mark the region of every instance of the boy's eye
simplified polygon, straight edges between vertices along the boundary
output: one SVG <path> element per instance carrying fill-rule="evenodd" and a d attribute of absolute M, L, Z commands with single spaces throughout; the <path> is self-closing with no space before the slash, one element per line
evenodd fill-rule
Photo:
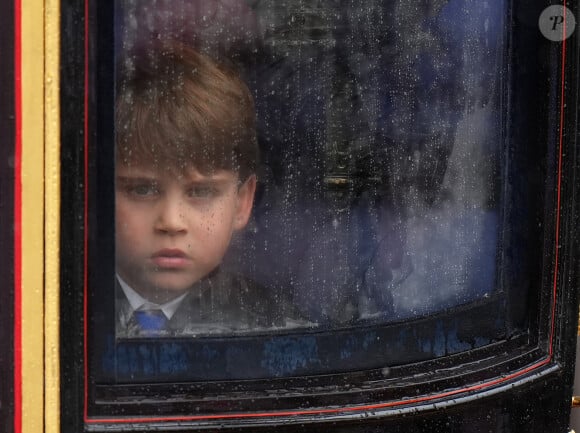
<path fill-rule="evenodd" d="M 216 187 L 208 185 L 199 185 L 193 186 L 188 190 L 189 197 L 194 198 L 210 198 L 219 195 L 219 191 Z"/>
<path fill-rule="evenodd" d="M 136 197 L 149 197 L 159 194 L 159 187 L 155 184 L 136 184 L 134 185 L 129 185 L 125 188 L 129 194 Z"/>

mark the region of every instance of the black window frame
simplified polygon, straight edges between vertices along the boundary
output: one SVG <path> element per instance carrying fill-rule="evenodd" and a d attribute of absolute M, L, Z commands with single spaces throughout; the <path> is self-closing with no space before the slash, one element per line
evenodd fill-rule
<path fill-rule="evenodd" d="M 9 431 L 15 430 L 22 417 L 20 401 L 21 395 L 21 386 L 17 383 L 21 370 L 21 354 L 16 345 L 21 336 L 15 333 L 21 333 L 20 323 L 16 319 L 19 315 L 15 301 L 19 297 L 21 268 L 17 255 L 21 253 L 17 244 L 21 242 L 22 233 L 14 229 L 21 224 L 18 206 L 15 201 L 22 192 L 18 180 L 21 175 L 20 171 L 21 143 L 22 132 L 20 124 L 22 113 L 20 90 L 22 66 L 18 64 L 20 30 L 16 22 L 20 12 L 12 2 L 0 5 L 0 13 L 4 16 L 3 25 L 0 29 L 0 50 L 3 54 L 3 60 L 0 69 L 0 79 L 3 84 L 0 88 L 0 136 L 3 140 L 0 153 L 0 242 L 3 259 L 0 268 L 4 288 L 0 294 L 0 338 L 4 348 L 0 356 L 0 417 L 4 422 L 4 427 Z"/>
<path fill-rule="evenodd" d="M 544 203 L 561 204 L 543 208 L 538 232 L 545 252 L 543 266 L 528 278 L 540 287 L 529 301 L 530 315 L 524 318 L 529 331 L 507 335 L 508 326 L 489 331 L 496 342 L 467 351 L 450 352 L 439 358 L 426 358 L 399 359 L 390 366 L 367 360 L 366 368 L 351 372 L 346 364 L 337 373 L 329 374 L 323 365 L 316 376 L 294 375 L 265 380 L 252 372 L 253 359 L 248 360 L 248 375 L 227 381 L 212 376 L 207 383 L 191 375 L 192 383 L 176 380 L 170 384 L 151 384 L 139 379 L 116 385 L 98 383 L 93 374 L 98 361 L 86 353 L 88 344 L 93 344 L 90 353 L 104 353 L 108 347 L 97 345 L 102 329 L 91 329 L 89 324 L 111 313 L 106 307 L 96 308 L 108 291 L 112 294 L 114 266 L 102 258 L 114 254 L 112 233 L 103 221 L 112 221 L 113 203 L 94 210 L 86 209 L 92 201 L 107 195 L 113 198 L 111 168 L 106 165 L 113 157 L 112 146 L 99 146 L 94 143 L 113 143 L 112 111 L 102 108 L 114 106 L 113 41 L 114 8 L 87 1 L 83 8 L 76 4 L 63 3 L 61 112 L 63 133 L 61 277 L 61 355 L 63 370 L 62 419 L 73 419 L 78 429 L 105 430 L 111 425 L 140 426 L 150 422 L 196 426 L 224 424 L 242 415 L 258 421 L 265 412 L 274 420 L 354 416 L 372 410 L 380 411 L 443 402 L 449 398 L 473 396 L 482 390 L 523 380 L 530 374 L 549 374 L 561 366 L 570 364 L 568 348 L 560 351 L 556 343 L 571 340 L 564 324 L 574 318 L 567 303 L 576 302 L 574 256 L 578 249 L 572 233 L 577 220 L 577 194 L 574 187 L 576 163 L 575 110 L 566 110 L 556 133 L 546 121 L 538 130 L 538 141 L 547 143 L 545 172 L 551 183 L 560 185 L 557 190 L 544 186 L 542 176 L 532 177 L 544 194 Z M 526 6 L 514 1 L 510 20 L 513 30 L 510 51 L 526 58 L 539 45 L 545 51 L 538 55 L 545 63 L 538 66 L 552 82 L 533 80 L 524 69 L 511 71 L 510 83 L 519 82 L 510 103 L 536 107 L 536 119 L 554 118 L 553 105 L 558 109 L 576 105 L 576 42 L 574 37 L 567 41 L 568 61 L 564 63 L 559 45 L 544 40 L 535 27 L 521 20 Z M 451 322 L 456 315 L 475 316 L 471 308 L 492 314 L 501 311 L 501 300 L 493 298 L 411 322 L 431 333 L 434 322 L 442 319 Z M 324 339 L 331 349 L 348 329 L 279 334 L 273 336 L 251 337 L 236 337 L 236 344 L 263 350 L 262 345 L 271 339 L 310 338 L 313 333 Z M 524 120 L 506 127 L 506 139 L 523 147 L 529 135 L 525 130 L 535 119 Z M 359 334 L 383 330 L 385 340 L 410 325 L 405 322 L 356 329 Z M 126 341 L 126 347 L 144 345 L 159 351 L 166 341 Z M 509 308 L 517 308 L 519 298 L 508 296 Z M 85 291 L 91 282 L 96 287 L 104 287 L 103 292 Z M 225 350 L 233 343 L 224 337 L 219 343 Z M 550 104 L 537 103 L 544 94 L 550 95 Z M 513 178 L 512 188 L 530 180 Z M 555 261 L 553 246 L 557 243 L 560 262 Z M 548 151 L 560 146 L 560 154 L 548 155 Z M 536 162 L 530 154 L 525 163 L 533 166 Z M 520 233 L 522 243 L 527 233 Z"/>

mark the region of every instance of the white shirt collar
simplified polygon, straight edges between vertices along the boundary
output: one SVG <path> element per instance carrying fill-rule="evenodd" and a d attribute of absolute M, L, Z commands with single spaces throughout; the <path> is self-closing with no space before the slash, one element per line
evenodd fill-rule
<path fill-rule="evenodd" d="M 171 319 L 182 301 L 187 296 L 187 292 L 168 302 L 163 304 L 154 303 L 144 298 L 132 288 L 117 274 L 117 278 L 124 293 L 130 305 L 131 309 L 128 313 L 131 314 L 136 310 L 147 310 L 160 309 L 166 315 L 167 319 Z"/>

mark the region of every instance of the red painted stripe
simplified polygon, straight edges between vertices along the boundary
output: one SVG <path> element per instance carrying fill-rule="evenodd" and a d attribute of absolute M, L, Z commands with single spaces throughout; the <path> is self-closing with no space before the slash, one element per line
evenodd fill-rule
<path fill-rule="evenodd" d="M 15 144 L 14 167 L 14 433 L 22 433 L 22 329 L 21 325 L 22 315 L 21 277 L 22 273 L 22 264 L 21 260 L 22 248 L 22 216 L 21 211 L 22 195 L 21 172 L 22 142 L 22 85 L 21 81 L 22 73 L 21 56 L 22 52 L 21 37 L 21 0 L 14 0 L 14 75 L 15 113 Z"/>

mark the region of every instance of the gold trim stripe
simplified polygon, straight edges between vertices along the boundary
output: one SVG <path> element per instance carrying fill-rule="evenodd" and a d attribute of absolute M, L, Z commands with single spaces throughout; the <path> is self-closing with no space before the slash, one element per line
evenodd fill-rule
<path fill-rule="evenodd" d="M 60 0 L 45 0 L 45 135 L 45 276 L 45 433 L 60 433 L 60 374 L 59 351 L 59 271 L 60 207 L 60 126 L 59 93 L 60 88 L 59 73 L 60 53 L 59 49 L 60 35 Z"/>
<path fill-rule="evenodd" d="M 22 158 L 22 287 L 22 431 L 28 433 L 58 433 L 60 429 L 59 324 L 59 219 L 60 194 L 59 62 L 60 5 L 58 0 L 30 0 L 22 4 Z"/>
<path fill-rule="evenodd" d="M 44 281 L 44 189 L 44 63 L 44 9 L 42 0 L 30 0 L 21 3 L 21 41 L 22 45 L 21 58 L 22 82 L 21 88 L 22 114 L 22 155 L 21 159 L 22 211 L 21 233 L 22 237 L 21 259 L 22 267 L 21 292 L 22 300 L 21 310 L 22 384 L 22 431 L 28 433 L 42 433 L 44 422 L 44 363 L 43 342 L 44 314 L 43 307 L 44 295 L 43 291 Z"/>

